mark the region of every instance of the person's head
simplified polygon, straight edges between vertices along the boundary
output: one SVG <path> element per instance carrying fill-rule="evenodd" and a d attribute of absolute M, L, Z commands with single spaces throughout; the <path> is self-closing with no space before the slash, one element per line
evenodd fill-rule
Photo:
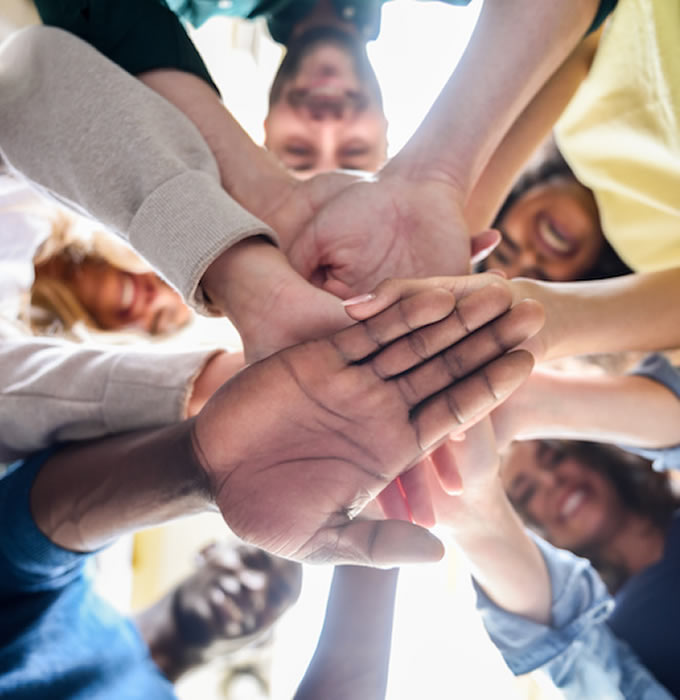
<path fill-rule="evenodd" d="M 92 328 L 107 331 L 136 330 L 153 335 L 174 332 L 189 322 L 192 313 L 178 293 L 153 272 L 132 251 L 104 238 L 104 234 L 96 235 L 87 243 L 57 229 L 52 240 L 38 252 L 35 261 L 35 280 L 31 293 L 31 304 L 56 316 L 67 330 L 79 321 Z"/>
<path fill-rule="evenodd" d="M 381 167 L 387 156 L 387 121 L 384 115 L 380 87 L 367 55 L 364 42 L 354 34 L 332 26 L 312 27 L 292 39 L 270 89 L 269 111 L 265 121 L 265 144 L 287 168 L 303 176 L 339 169 L 374 171 Z"/>
<path fill-rule="evenodd" d="M 612 446 L 589 442 L 536 440 L 512 443 L 503 456 L 501 474 L 508 497 L 526 523 L 553 544 L 590 558 L 597 565 L 607 561 L 608 546 L 630 514 L 639 515 L 660 531 L 665 531 L 679 502 L 672 491 L 666 474 L 655 472 L 648 461 Z"/>
<path fill-rule="evenodd" d="M 540 165 L 526 172 L 517 182 L 498 214 L 492 226 L 502 233 L 502 241 L 485 261 L 485 267 L 501 269 L 510 277 L 522 276 L 553 281 L 570 281 L 611 277 L 630 272 L 605 239 L 601 227 L 597 205 L 591 191 L 578 181 L 561 155 L 556 151 Z"/>

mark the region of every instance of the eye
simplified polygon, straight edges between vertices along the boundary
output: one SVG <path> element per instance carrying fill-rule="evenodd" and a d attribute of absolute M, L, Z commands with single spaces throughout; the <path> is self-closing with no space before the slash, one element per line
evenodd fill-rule
<path fill-rule="evenodd" d="M 511 262 L 509 258 L 501 249 L 501 244 L 494 250 L 492 254 L 498 262 L 503 265 L 507 265 Z"/>
<path fill-rule="evenodd" d="M 532 483 L 525 488 L 519 493 L 514 495 L 511 500 L 514 507 L 519 511 L 523 513 L 527 511 L 529 505 L 535 494 L 535 487 Z"/>
<path fill-rule="evenodd" d="M 312 151 L 309 147 L 302 145 L 287 145 L 285 148 L 285 152 L 290 155 L 298 157 L 306 157 L 312 155 Z"/>

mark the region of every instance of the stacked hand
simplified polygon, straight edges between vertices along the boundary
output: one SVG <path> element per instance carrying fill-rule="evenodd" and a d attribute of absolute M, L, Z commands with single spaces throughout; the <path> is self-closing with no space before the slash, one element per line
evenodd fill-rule
<path fill-rule="evenodd" d="M 298 560 L 360 563 L 383 566 L 406 561 L 432 560 L 441 556 L 441 546 L 426 530 L 402 521 L 359 520 L 354 517 L 392 481 L 452 433 L 462 432 L 489 412 L 526 378 L 533 363 L 529 353 L 507 351 L 526 340 L 543 322 L 539 306 L 523 303 L 510 310 L 511 296 L 501 285 L 489 285 L 466 296 L 457 308 L 452 292 L 434 284 L 391 282 L 378 290 L 375 300 L 351 308 L 353 317 L 366 320 L 324 338 L 286 349 L 244 370 L 215 394 L 194 421 L 194 448 L 216 501 L 229 525 L 240 537 L 271 552 Z M 268 410 L 262 410 L 262 395 L 270 396 Z"/>
<path fill-rule="evenodd" d="M 461 212 L 460 197 L 454 188 L 441 182 L 409 180 L 394 174 L 368 179 L 344 173 L 320 174 L 305 182 L 293 182 L 282 191 L 260 215 L 280 235 L 281 251 L 262 239 L 249 239 L 228 250 L 214 262 L 203 278 L 203 286 L 214 305 L 232 319 L 242 335 L 248 359 L 258 359 L 289 345 L 323 335 L 348 323 L 336 296 L 347 297 L 369 290 L 386 278 L 467 273 L 470 255 L 495 244 L 498 234 L 486 232 L 470 239 Z"/>

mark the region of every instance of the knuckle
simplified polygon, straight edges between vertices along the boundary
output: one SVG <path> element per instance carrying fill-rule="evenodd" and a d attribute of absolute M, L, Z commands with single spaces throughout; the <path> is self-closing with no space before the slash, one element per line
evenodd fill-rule
<path fill-rule="evenodd" d="M 421 330 L 409 333 L 407 340 L 409 347 L 414 354 L 421 359 L 425 359 L 430 356 L 429 345 L 426 336 Z"/>

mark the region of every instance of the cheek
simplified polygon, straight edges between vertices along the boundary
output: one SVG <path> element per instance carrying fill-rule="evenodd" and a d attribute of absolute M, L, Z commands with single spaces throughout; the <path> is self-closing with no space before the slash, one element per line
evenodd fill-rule
<path fill-rule="evenodd" d="M 299 125 L 301 120 L 297 117 L 294 111 L 288 107 L 283 105 L 277 105 L 270 110 L 264 123 L 265 139 L 265 145 L 271 150 L 282 147 L 282 142 L 290 133 L 294 129 Z"/>

